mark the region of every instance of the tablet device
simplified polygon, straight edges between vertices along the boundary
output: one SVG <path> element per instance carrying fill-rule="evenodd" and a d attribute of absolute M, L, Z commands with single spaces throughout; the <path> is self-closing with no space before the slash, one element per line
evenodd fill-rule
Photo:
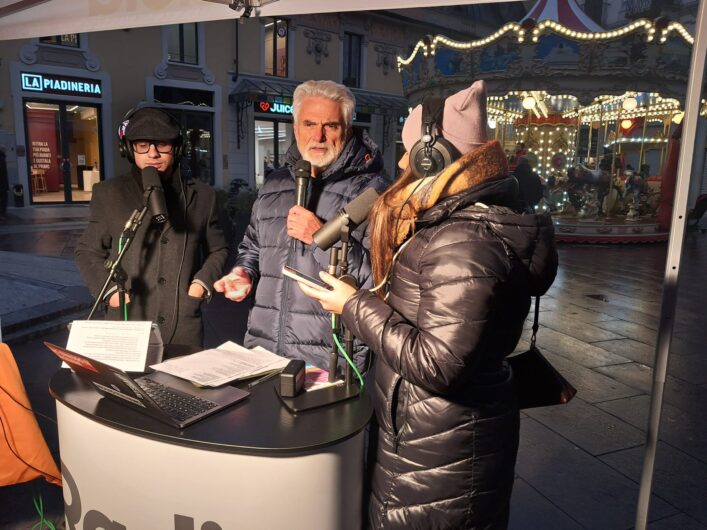
<path fill-rule="evenodd" d="M 331 290 L 333 288 L 327 284 L 320 279 L 305 274 L 287 265 L 284 265 L 282 271 L 283 275 L 294 280 L 299 281 L 311 287 L 316 288 Z"/>

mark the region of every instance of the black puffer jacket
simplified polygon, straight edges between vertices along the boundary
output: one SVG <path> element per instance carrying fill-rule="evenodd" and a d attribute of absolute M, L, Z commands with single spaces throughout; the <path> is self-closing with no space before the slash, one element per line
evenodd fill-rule
<path fill-rule="evenodd" d="M 295 202 L 294 165 L 301 157 L 294 143 L 286 156 L 286 166 L 270 173 L 260 190 L 252 211 L 250 224 L 240 245 L 236 265 L 244 267 L 256 284 L 254 305 L 249 316 L 248 329 L 244 343 L 248 347 L 259 345 L 280 355 L 303 359 L 326 370 L 332 345 L 330 314 L 323 311 L 319 303 L 304 295 L 294 281 L 282 279 L 281 268 L 286 262 L 306 274 L 317 277 L 320 270 L 326 270 L 329 262 L 329 251 L 323 251 L 313 243 L 308 246 L 298 240 L 293 252 L 290 239 L 287 235 L 286 222 L 288 212 Z M 307 209 L 313 212 L 324 222 L 332 218 L 348 203 L 370 186 L 381 192 L 389 185 L 378 146 L 365 133 L 354 135 L 347 143 L 338 160 L 317 178 L 310 180 Z M 349 272 L 357 279 L 358 285 L 370 287 L 372 283 L 368 250 L 367 223 L 362 223 L 351 235 L 348 260 Z M 355 360 L 360 369 L 367 366 L 368 348 L 358 341 L 355 345 Z"/>
<path fill-rule="evenodd" d="M 512 377 L 504 359 L 517 345 L 530 305 L 531 296 L 544 293 L 552 283 L 558 266 L 550 217 L 515 213 L 517 183 L 512 177 L 486 176 L 487 180 L 463 192 L 442 200 L 420 216 L 416 233 L 394 265 L 387 304 L 366 290 L 360 290 L 346 302 L 342 316 L 346 325 L 378 354 L 373 392 L 379 435 L 369 512 L 371 528 L 438 529 L 497 529 L 506 528 L 518 440 L 518 411 L 513 397 Z"/>

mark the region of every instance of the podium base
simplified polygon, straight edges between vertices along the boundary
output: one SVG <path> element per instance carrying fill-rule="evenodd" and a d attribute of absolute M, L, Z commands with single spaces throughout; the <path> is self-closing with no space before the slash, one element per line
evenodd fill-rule
<path fill-rule="evenodd" d="M 276 393 L 284 405 L 292 412 L 299 412 L 321 407 L 336 403 L 360 396 L 360 388 L 355 384 L 348 385 L 340 384 L 311 391 L 305 391 L 294 397 L 283 397 L 280 393 L 277 384 L 274 388 Z"/>

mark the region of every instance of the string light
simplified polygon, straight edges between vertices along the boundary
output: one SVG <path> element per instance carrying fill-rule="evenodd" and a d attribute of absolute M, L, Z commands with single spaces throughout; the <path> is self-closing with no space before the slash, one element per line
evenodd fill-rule
<path fill-rule="evenodd" d="M 531 42 L 536 43 L 541 35 L 548 33 L 554 33 L 579 41 L 607 41 L 619 39 L 631 33 L 641 32 L 645 34 L 646 42 L 653 42 L 656 33 L 659 29 L 654 21 L 646 19 L 639 19 L 623 27 L 614 30 L 597 32 L 585 32 L 577 31 L 551 20 L 545 20 L 539 23 L 532 29 Z M 526 30 L 518 23 L 510 22 L 492 34 L 484 38 L 472 41 L 463 42 L 453 40 L 441 35 L 419 41 L 408 58 L 397 56 L 398 69 L 411 63 L 421 49 L 425 56 L 434 55 L 437 47 L 443 45 L 449 48 L 459 50 L 467 50 L 488 45 L 507 34 L 514 34 L 519 43 L 525 43 Z M 664 43 L 671 33 L 675 32 L 690 46 L 694 45 L 694 39 L 681 23 L 673 21 L 660 30 L 659 42 Z"/>
<path fill-rule="evenodd" d="M 668 144 L 668 139 L 664 138 L 653 138 L 631 137 L 623 137 L 618 139 L 616 139 L 604 144 L 604 147 L 607 148 L 616 144 L 639 143 L 653 143 L 657 144 L 664 143 Z"/>

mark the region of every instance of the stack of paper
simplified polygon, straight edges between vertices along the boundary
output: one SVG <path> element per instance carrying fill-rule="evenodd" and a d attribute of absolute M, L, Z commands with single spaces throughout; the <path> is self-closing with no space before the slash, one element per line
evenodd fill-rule
<path fill-rule="evenodd" d="M 234 381 L 256 377 L 271 372 L 281 370 L 288 364 L 289 359 L 274 354 L 260 347 L 249 349 L 230 341 L 216 348 L 205 350 L 189 355 L 173 359 L 151 366 L 151 368 L 188 380 L 202 386 L 217 386 Z"/>

